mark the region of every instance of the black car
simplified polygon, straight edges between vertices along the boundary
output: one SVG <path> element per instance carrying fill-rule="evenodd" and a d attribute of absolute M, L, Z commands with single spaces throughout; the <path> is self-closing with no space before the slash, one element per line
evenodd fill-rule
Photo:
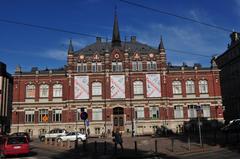
<path fill-rule="evenodd" d="M 221 129 L 222 131 L 227 132 L 239 132 L 240 130 L 240 119 L 237 119 L 230 121 L 230 123 L 222 128 Z"/>
<path fill-rule="evenodd" d="M 32 141 L 31 140 L 30 135 L 26 132 L 17 132 L 12 134 L 9 136 L 18 137 L 22 137 L 22 136 L 27 138 L 28 142 Z"/>

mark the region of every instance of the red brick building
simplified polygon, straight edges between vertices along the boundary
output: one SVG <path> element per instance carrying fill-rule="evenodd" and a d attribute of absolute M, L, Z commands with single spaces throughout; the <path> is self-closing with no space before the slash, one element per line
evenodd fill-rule
<path fill-rule="evenodd" d="M 162 38 L 157 49 L 141 43 L 137 41 L 136 37 L 132 36 L 130 41 L 121 42 L 117 16 L 115 14 L 112 42 L 103 42 L 101 38 L 97 37 L 96 42 L 77 51 L 74 51 L 71 40 L 69 46 L 66 67 L 59 69 L 53 69 L 39 70 L 35 67 L 29 72 L 22 71 L 20 67 L 17 67 L 14 77 L 13 119 L 12 131 L 27 131 L 31 132 L 35 135 L 53 128 L 64 128 L 70 131 L 77 130 L 84 131 L 84 124 L 80 117 L 81 108 L 84 108 L 88 115 L 89 125 L 87 125 L 91 135 L 99 135 L 103 133 L 108 133 L 117 128 L 129 134 L 133 131 L 137 134 L 147 134 L 152 133 L 157 126 L 165 125 L 173 130 L 182 125 L 184 121 L 197 117 L 196 106 L 201 106 L 203 110 L 203 117 L 210 119 L 223 119 L 221 96 L 219 78 L 219 71 L 212 60 L 212 65 L 209 69 L 198 65 L 191 67 L 185 65 L 181 66 L 173 66 L 167 63 L 166 54 L 163 43 Z"/>

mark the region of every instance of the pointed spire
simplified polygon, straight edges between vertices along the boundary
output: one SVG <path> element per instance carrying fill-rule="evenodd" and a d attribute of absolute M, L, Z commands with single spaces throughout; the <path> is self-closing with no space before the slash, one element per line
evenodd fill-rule
<path fill-rule="evenodd" d="M 72 54 L 74 51 L 72 43 L 72 39 L 70 39 L 69 47 L 68 50 L 68 54 Z"/>
<path fill-rule="evenodd" d="M 113 48 L 115 46 L 121 46 L 121 42 L 119 28 L 118 24 L 117 11 L 116 12 L 117 8 L 115 5 L 115 11 L 114 20 L 113 31 L 112 40 L 112 44 Z"/>
<path fill-rule="evenodd" d="M 163 44 L 162 35 L 161 37 L 159 47 L 160 48 L 158 48 L 160 52 L 163 51 L 161 52 L 165 52 L 165 49 Z"/>

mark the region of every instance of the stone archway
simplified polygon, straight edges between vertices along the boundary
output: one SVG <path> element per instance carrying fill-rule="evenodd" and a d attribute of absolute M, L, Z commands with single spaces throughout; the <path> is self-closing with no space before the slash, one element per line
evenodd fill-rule
<path fill-rule="evenodd" d="M 124 130 L 124 108 L 120 107 L 117 107 L 113 108 L 113 129 L 115 132 L 118 128 L 121 132 L 122 131 Z"/>

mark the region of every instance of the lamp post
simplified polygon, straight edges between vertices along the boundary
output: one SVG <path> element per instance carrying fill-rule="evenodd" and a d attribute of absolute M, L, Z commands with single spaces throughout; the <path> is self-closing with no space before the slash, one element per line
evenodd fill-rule
<path fill-rule="evenodd" d="M 77 131 L 77 126 L 78 114 L 78 110 L 76 108 L 76 126 L 75 131 L 76 135 L 75 148 L 77 148 L 78 144 Z"/>
<path fill-rule="evenodd" d="M 197 109 L 198 114 L 197 112 L 198 116 L 198 121 L 199 135 L 199 141 L 201 146 L 203 146 L 202 141 L 201 127 L 201 124 L 200 119 L 202 111 L 201 106 L 198 106 Z"/>

